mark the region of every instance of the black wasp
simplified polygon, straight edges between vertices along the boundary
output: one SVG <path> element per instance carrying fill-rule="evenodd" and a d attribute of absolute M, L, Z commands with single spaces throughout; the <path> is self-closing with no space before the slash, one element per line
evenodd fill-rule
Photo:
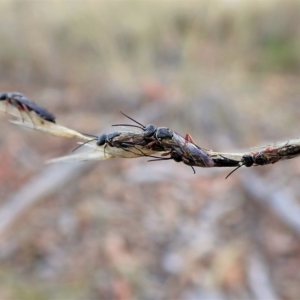
<path fill-rule="evenodd" d="M 140 156 L 145 156 L 156 157 L 145 153 L 149 150 L 146 149 L 143 151 L 140 149 L 146 147 L 149 141 L 145 140 L 144 136 L 142 134 L 134 132 L 114 132 L 109 134 L 104 134 L 97 136 L 85 134 L 93 138 L 80 145 L 73 150 L 74 151 L 80 147 L 90 142 L 95 141 L 98 146 L 104 146 L 104 154 L 105 152 L 105 148 L 108 146 L 122 149 L 122 150 L 134 153 L 135 154 L 140 153 Z M 163 151 L 164 149 L 154 145 L 151 149 L 153 151 Z M 135 150 L 134 152 L 133 147 Z"/>
<path fill-rule="evenodd" d="M 1 93 L 0 96 L 0 101 L 6 101 L 6 103 L 15 107 L 22 113 L 23 112 L 28 112 L 26 113 L 33 111 L 42 119 L 50 122 L 55 123 L 55 116 L 44 108 L 26 98 L 23 94 L 15 92 L 11 92 L 13 93 Z"/>
<path fill-rule="evenodd" d="M 128 132 L 124 133 L 119 132 L 115 132 L 108 134 L 103 134 L 99 136 L 89 135 L 94 138 L 86 142 L 79 146 L 79 147 L 94 140 L 98 141 L 95 143 L 99 146 L 108 145 L 112 147 L 125 148 L 133 147 L 138 146 L 148 147 L 155 151 L 164 151 L 164 149 L 158 145 L 155 145 L 156 140 L 167 137 L 172 138 L 173 133 L 166 128 L 162 127 L 158 128 L 154 125 L 151 124 L 146 127 L 125 114 L 126 113 L 120 112 L 125 116 L 139 125 L 125 124 L 115 124 L 111 126 L 119 126 L 134 127 L 142 129 L 144 131 L 140 134 L 132 133 Z M 125 140 L 121 140 L 117 141 L 115 138 L 121 135 L 125 135 Z M 78 147 L 73 150 L 74 152 Z"/>
<path fill-rule="evenodd" d="M 134 127 L 139 128 L 143 130 L 140 134 L 136 133 L 126 132 L 115 132 L 108 134 L 103 134 L 99 136 L 89 135 L 94 138 L 86 142 L 77 147 L 73 151 L 79 148 L 79 147 L 92 141 L 98 141 L 95 143 L 99 146 L 106 146 L 121 148 L 125 151 L 130 151 L 130 147 L 138 149 L 135 146 L 147 147 L 154 151 L 164 151 L 165 149 L 160 146 L 157 140 L 167 137 L 172 138 L 172 132 L 165 128 L 164 127 L 158 128 L 154 125 L 151 124 L 147 126 L 145 126 L 138 122 L 133 119 L 122 112 L 121 113 L 125 116 L 139 125 L 125 124 L 115 124 L 111 126 L 119 126 Z M 139 149 L 137 150 L 141 152 L 141 155 L 149 156 Z M 121 134 L 123 138 L 117 139 Z"/>
<path fill-rule="evenodd" d="M 172 142 L 163 138 L 160 142 L 166 147 L 171 147 L 171 151 L 168 153 L 162 155 L 162 156 L 170 154 L 170 158 L 162 158 L 150 161 L 165 160 L 172 159 L 176 162 L 182 162 L 191 167 L 195 173 L 193 166 L 204 167 L 214 167 L 214 162 L 213 160 L 204 149 L 196 145 L 189 134 L 186 135 L 186 137 L 183 137 L 177 133 L 173 132 L 173 137 Z"/>
<path fill-rule="evenodd" d="M 254 165 L 252 164 L 259 165 L 264 165 L 272 162 L 267 159 L 267 158 L 263 156 L 263 153 L 255 152 L 257 153 L 251 154 L 245 154 L 243 155 L 238 167 L 237 167 L 231 172 L 227 175 L 225 179 L 227 179 L 230 175 L 241 167 L 243 166 L 250 167 Z"/>
<path fill-rule="evenodd" d="M 175 132 L 171 131 L 165 127 L 157 127 L 151 124 L 146 126 L 138 122 L 132 118 L 121 112 L 125 116 L 139 125 L 117 124 L 112 126 L 127 126 L 136 127 L 143 130 L 142 134 L 146 138 L 144 139 L 151 138 L 151 140 L 147 146 L 152 148 L 153 150 L 153 146 L 158 145 L 165 151 L 169 151 L 161 156 L 171 155 L 168 158 L 162 157 L 149 161 L 167 160 L 172 159 L 177 162 L 182 162 L 192 167 L 195 174 L 193 166 L 210 167 L 214 166 L 214 162 L 206 152 L 201 148 L 194 143 L 190 135 L 188 133 L 185 138 Z"/>

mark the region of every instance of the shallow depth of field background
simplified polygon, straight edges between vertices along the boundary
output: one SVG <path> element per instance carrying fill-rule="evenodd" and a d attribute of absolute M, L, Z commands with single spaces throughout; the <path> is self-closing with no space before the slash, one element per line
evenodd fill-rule
<path fill-rule="evenodd" d="M 10 116 L 0 114 L 0 213 L 9 222 L 0 228 L 0 299 L 122 299 L 299 299 L 300 261 L 300 191 L 299 186 L 300 158 L 264 167 L 242 168 L 225 180 L 230 169 L 196 169 L 196 176 L 188 166 L 170 161 L 148 163 L 146 158 L 129 160 L 115 159 L 90 164 L 80 163 L 75 174 L 68 173 L 69 179 L 27 204 L 15 215 L 16 205 L 22 205 L 22 193 L 30 198 L 37 189 L 44 188 L 35 181 L 44 176 L 50 182 L 69 168 L 68 164 L 56 165 L 54 174 L 44 162 L 53 157 L 69 154 L 76 145 L 75 141 L 50 136 L 31 130 L 25 130 L 9 123 Z M 118 111 L 123 111 L 146 125 L 150 122 L 169 128 L 183 135 L 189 131 L 199 146 L 217 151 L 238 151 L 279 141 L 299 137 L 300 91 L 300 3 L 296 1 L 265 1 L 117 2 L 0 1 L 0 91 L 19 91 L 56 114 L 58 123 L 83 132 L 94 134 L 112 131 L 111 124 L 128 121 Z"/>

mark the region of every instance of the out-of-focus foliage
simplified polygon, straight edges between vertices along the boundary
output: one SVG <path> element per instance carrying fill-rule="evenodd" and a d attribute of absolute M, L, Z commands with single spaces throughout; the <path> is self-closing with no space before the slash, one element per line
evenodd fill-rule
<path fill-rule="evenodd" d="M 106 72 L 113 73 L 136 72 L 143 74 L 150 74 L 162 68 L 183 69 L 198 68 L 204 63 L 210 67 L 228 67 L 236 64 L 246 69 L 261 71 L 299 71 L 299 50 L 300 31 L 297 21 L 300 4 L 296 2 L 266 1 L 247 1 L 230 3 L 223 1 L 176 2 L 150 3 L 137 1 L 127 2 L 107 2 L 97 3 L 92 1 L 71 3 L 67 1 L 25 2 L 1 2 L 2 15 L 0 32 L 2 46 L 0 50 L 1 64 L 12 72 L 26 66 L 29 78 L 45 80 L 50 78 L 59 85 L 67 81 L 78 80 L 91 81 L 85 75 Z M 2 77 L 7 78 L 6 68 L 2 68 Z"/>
<path fill-rule="evenodd" d="M 166 126 L 182 134 L 190 132 L 201 147 L 224 151 L 250 147 L 299 136 L 300 2 L 296 1 L 206 1 L 106 1 L 0 1 L 0 91 L 20 91 L 56 114 L 59 123 L 80 131 L 94 134 L 120 119 L 119 110 L 124 111 L 133 117 L 145 109 L 144 119 L 138 121 L 147 124 L 149 117 L 148 108 L 158 107 L 163 117 L 154 119 L 156 124 Z M 242 168 L 225 181 L 228 171 L 198 169 L 195 177 L 187 166 L 173 162 L 147 163 L 146 159 L 102 161 L 81 178 L 54 192 L 25 214 L 0 239 L 0 299 L 246 299 L 261 298 L 272 290 L 279 298 L 290 300 L 299 298 L 300 239 L 288 222 L 272 211 L 272 200 L 263 205 L 251 191 L 256 189 L 255 185 L 247 186 L 253 175 L 263 181 L 269 195 L 278 195 L 279 191 L 287 189 L 290 195 L 299 200 L 299 161 L 295 160 L 261 168 Z M 6 205 L 13 195 L 44 169 L 44 160 L 70 152 L 75 144 L 32 131 L 24 131 L 9 124 L 4 113 L 0 118 L 1 125 L 0 140 L 0 205 Z M 255 274 L 265 274 L 267 279 L 262 287 L 255 280 Z"/>

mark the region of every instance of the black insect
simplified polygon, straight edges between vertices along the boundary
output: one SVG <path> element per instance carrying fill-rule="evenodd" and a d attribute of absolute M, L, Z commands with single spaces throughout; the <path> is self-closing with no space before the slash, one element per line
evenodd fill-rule
<path fill-rule="evenodd" d="M 155 158 L 160 158 L 150 153 L 156 152 L 154 151 L 160 152 L 165 150 L 158 146 L 153 147 L 147 149 L 146 147 L 149 142 L 145 138 L 141 133 L 133 132 L 114 132 L 110 134 L 103 134 L 99 136 L 95 136 L 87 134 L 84 134 L 93 138 L 83 143 L 74 149 L 73 152 L 80 147 L 90 142 L 95 141 L 98 146 L 104 146 L 104 156 L 105 154 L 105 148 L 108 146 L 118 148 L 124 151 L 132 153 L 139 156 L 143 156 Z"/>
<path fill-rule="evenodd" d="M 174 133 L 174 139 L 179 147 L 183 153 L 182 159 L 184 163 L 190 166 L 208 167 L 212 167 L 214 166 L 214 162 L 210 156 L 208 154 L 205 149 L 202 148 L 195 144 L 190 135 L 188 133 L 185 138 L 180 135 L 176 133 Z"/>
<path fill-rule="evenodd" d="M 54 123 L 55 123 L 55 116 L 44 108 L 26 98 L 23 94 L 15 92 L 11 92 L 13 93 L 1 93 L 0 96 L 0 101 L 6 101 L 8 105 L 9 104 L 15 107 L 21 112 L 27 112 L 34 111 L 38 116 L 44 120 Z"/>
<path fill-rule="evenodd" d="M 162 154 L 162 156 L 170 155 L 170 157 L 156 157 L 152 155 L 144 155 L 146 156 L 156 158 L 153 160 L 148 161 L 165 160 L 172 159 L 177 162 L 183 162 L 192 167 L 195 174 L 195 171 L 192 165 L 197 165 L 193 159 L 184 155 L 184 151 L 181 150 L 180 147 L 176 147 L 178 142 L 173 139 L 179 140 L 175 136 L 180 136 L 166 127 L 158 127 L 152 124 L 146 126 L 125 114 L 126 113 L 121 112 L 123 115 L 134 122 L 139 125 L 127 124 L 116 124 L 112 126 L 123 126 L 134 127 L 138 128 L 142 130 L 142 135 L 146 143 L 141 145 L 152 150 L 160 152 L 167 151 L 166 153 Z M 181 138 L 184 140 L 184 143 L 187 143 L 182 136 Z M 142 153 L 143 154 L 143 150 L 140 150 Z M 190 149 L 191 152 L 194 149 Z M 201 156 L 201 154 L 197 153 Z M 182 139 L 181 142 L 182 145 Z"/>
<path fill-rule="evenodd" d="M 164 157 L 148 161 L 152 161 L 167 160 L 172 159 L 176 162 L 182 162 L 191 167 L 195 173 L 194 166 L 205 167 L 214 167 L 214 161 L 203 148 L 201 148 L 192 142 L 192 139 L 188 133 L 185 138 L 178 134 L 173 131 L 173 136 L 172 140 L 166 139 L 160 139 L 160 143 L 165 149 L 170 148 L 172 149 L 161 156 L 169 155 L 171 156 L 166 158 Z"/>
<path fill-rule="evenodd" d="M 193 166 L 210 167 L 214 166 L 214 163 L 212 159 L 205 151 L 205 150 L 193 143 L 191 136 L 188 133 L 185 138 L 178 134 L 172 131 L 165 127 L 157 127 L 152 124 L 145 126 L 122 112 L 121 113 L 125 116 L 139 125 L 120 124 L 116 124 L 112 126 L 127 126 L 136 127 L 141 129 L 144 131 L 142 133 L 145 138 L 150 138 L 153 140 L 146 146 L 151 148 L 155 145 L 159 145 L 164 151 L 169 151 L 161 156 L 170 155 L 170 157 L 161 157 L 150 161 L 155 161 L 172 159 L 177 162 L 182 162 L 192 167 L 195 174 Z"/>
<path fill-rule="evenodd" d="M 243 166 L 250 167 L 254 164 L 257 165 L 265 165 L 271 163 L 271 160 L 267 159 L 264 155 L 264 153 L 257 152 L 253 154 L 245 154 L 243 155 L 238 167 L 237 167 L 231 172 L 227 175 L 225 179 L 226 179 L 233 173 L 241 167 Z"/>
<path fill-rule="evenodd" d="M 243 166 L 250 167 L 254 164 L 254 161 L 252 155 L 248 154 L 247 154 L 243 155 L 243 156 L 241 160 L 238 164 L 239 164 L 236 168 L 227 175 L 225 179 L 226 179 L 233 173 L 241 167 Z M 231 159 L 227 158 L 225 158 L 226 160 L 231 161 Z"/>

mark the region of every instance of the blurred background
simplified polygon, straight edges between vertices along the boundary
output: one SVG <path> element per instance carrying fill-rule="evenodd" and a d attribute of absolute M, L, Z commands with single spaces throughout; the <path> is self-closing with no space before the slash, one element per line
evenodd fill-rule
<path fill-rule="evenodd" d="M 230 169 L 196 169 L 196 176 L 188 166 L 170 161 L 148 163 L 146 158 L 132 159 L 116 159 L 91 163 L 44 165 L 46 159 L 69 154 L 76 145 L 75 141 L 62 139 L 18 127 L 8 122 L 9 116 L 1 113 L 0 150 L 0 299 L 117 299 L 121 300 L 134 299 L 300 299 L 300 192 L 299 188 L 300 160 L 296 159 L 264 167 L 242 168 L 225 180 Z M 118 111 L 123 111 L 145 125 L 151 122 L 171 129 L 181 134 L 190 133 L 199 146 L 217 151 L 238 151 L 299 137 L 300 89 L 300 50 L 300 1 L 225 1 L 166 1 L 162 2 L 132 1 L 0 1 L 0 91 L 19 91 L 57 115 L 57 123 L 86 133 L 95 134 L 114 131 L 109 125 L 127 121 Z"/>

